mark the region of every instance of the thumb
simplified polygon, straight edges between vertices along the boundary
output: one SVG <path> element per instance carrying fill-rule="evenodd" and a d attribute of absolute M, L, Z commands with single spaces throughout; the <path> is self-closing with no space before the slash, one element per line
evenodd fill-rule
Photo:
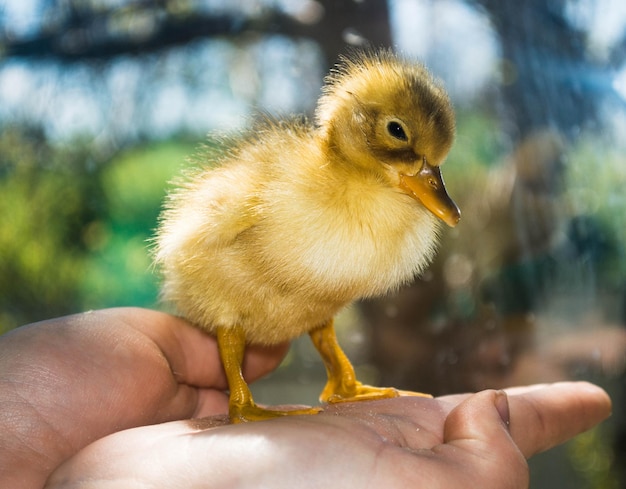
<path fill-rule="evenodd" d="M 451 456 L 464 456 L 467 462 L 481 468 L 474 473 L 483 475 L 484 481 L 475 481 L 467 486 L 509 488 L 528 487 L 528 466 L 524 456 L 515 443 L 509 432 L 509 399 L 505 391 L 487 390 L 470 396 L 449 413 L 444 426 L 444 445 L 454 449 Z M 520 481 L 525 481 L 525 484 L 519 485 Z"/>

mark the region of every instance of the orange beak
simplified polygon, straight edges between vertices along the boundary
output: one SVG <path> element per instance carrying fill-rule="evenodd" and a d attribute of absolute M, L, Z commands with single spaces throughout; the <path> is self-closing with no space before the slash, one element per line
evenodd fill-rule
<path fill-rule="evenodd" d="M 400 187 L 411 196 L 423 204 L 431 212 L 451 227 L 455 227 L 459 221 L 461 216 L 459 208 L 449 196 L 446 190 L 445 185 L 439 167 L 430 165 L 424 157 L 422 168 L 419 172 L 412 176 L 403 174 L 400 175 Z"/>

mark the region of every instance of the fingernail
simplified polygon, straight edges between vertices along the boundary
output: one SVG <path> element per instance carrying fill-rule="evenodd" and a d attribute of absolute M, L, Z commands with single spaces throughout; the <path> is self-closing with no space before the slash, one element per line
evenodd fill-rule
<path fill-rule="evenodd" d="M 504 391 L 500 390 L 496 391 L 496 395 L 495 399 L 494 404 L 503 422 L 508 428 L 510 424 L 510 412 L 509 408 L 508 397 Z"/>

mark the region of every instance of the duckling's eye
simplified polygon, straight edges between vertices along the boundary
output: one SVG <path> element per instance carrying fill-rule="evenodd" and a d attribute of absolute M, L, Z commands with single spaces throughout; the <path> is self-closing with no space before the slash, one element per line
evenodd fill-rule
<path fill-rule="evenodd" d="M 402 141 L 407 141 L 408 138 L 401 124 L 395 121 L 392 121 L 387 124 L 387 130 L 389 134 L 393 137 Z"/>

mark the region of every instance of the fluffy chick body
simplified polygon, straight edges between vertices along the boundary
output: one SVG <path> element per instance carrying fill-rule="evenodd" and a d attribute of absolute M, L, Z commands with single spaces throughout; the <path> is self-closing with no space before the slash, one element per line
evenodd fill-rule
<path fill-rule="evenodd" d="M 435 250 L 438 220 L 415 196 L 401 189 L 401 174 L 414 174 L 429 160 L 438 169 L 452 142 L 455 121 L 446 95 L 420 65 L 409 65 L 389 53 L 346 63 L 329 80 L 318 106 L 315 125 L 304 122 L 267 123 L 217 159 L 217 165 L 197 172 L 185 185 L 171 195 L 160 224 L 155 257 L 164 274 L 163 296 L 175 304 L 185 317 L 209 332 L 236 325 L 244 329 L 247 343 L 272 344 L 292 339 L 327 323 L 345 305 L 358 298 L 381 295 L 409 281 L 429 263 Z M 387 135 L 389 122 L 398 119 L 408 134 L 405 142 Z"/>
<path fill-rule="evenodd" d="M 312 126 L 268 126 L 258 140 L 243 145 L 218 168 L 201 173 L 181 192 L 174 195 L 160 231 L 161 243 L 157 257 L 164 267 L 164 296 L 175 303 L 185 316 L 208 331 L 213 331 L 216 326 L 241 325 L 249 342 L 269 344 L 292 339 L 328 321 L 344 306 L 356 298 L 380 295 L 408 281 L 428 263 L 434 251 L 435 217 L 407 195 L 379 183 L 375 175 L 341 171 L 342 163 L 330 156 Z"/>

